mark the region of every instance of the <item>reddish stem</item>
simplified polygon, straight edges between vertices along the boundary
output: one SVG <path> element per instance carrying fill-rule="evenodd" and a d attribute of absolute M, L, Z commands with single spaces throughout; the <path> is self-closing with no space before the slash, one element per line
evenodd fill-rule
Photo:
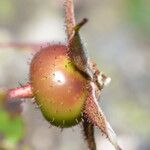
<path fill-rule="evenodd" d="M 24 85 L 20 87 L 15 88 L 8 90 L 6 95 L 6 99 L 13 100 L 11 99 L 24 98 L 32 98 L 33 97 L 32 88 L 30 84 L 26 84 L 28 85 Z"/>
<path fill-rule="evenodd" d="M 92 123 L 88 122 L 87 118 L 85 117 L 84 116 L 84 120 L 82 124 L 83 125 L 83 129 L 85 137 L 86 142 L 87 140 L 89 150 L 96 150 L 96 144 L 94 136 L 94 125 Z"/>
<path fill-rule="evenodd" d="M 15 42 L 11 42 L 9 43 L 0 43 L 0 48 L 27 48 L 38 49 L 44 44 L 36 43 L 19 43 Z"/>
<path fill-rule="evenodd" d="M 74 30 L 75 24 L 74 9 L 73 0 L 66 0 L 65 3 L 65 12 L 66 26 L 66 30 L 68 38 L 69 41 L 70 39 L 74 33 L 75 31 Z"/>

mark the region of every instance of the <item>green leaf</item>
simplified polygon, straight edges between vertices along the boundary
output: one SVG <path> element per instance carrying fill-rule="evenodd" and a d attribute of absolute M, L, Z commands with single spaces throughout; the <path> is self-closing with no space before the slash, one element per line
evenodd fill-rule
<path fill-rule="evenodd" d="M 128 0 L 128 13 L 132 22 L 137 26 L 142 29 L 145 33 L 149 33 L 150 35 L 150 2 L 145 0 Z"/>
<path fill-rule="evenodd" d="M 5 141 L 8 141 L 9 143 L 16 144 L 21 140 L 24 134 L 23 127 L 23 122 L 21 117 L 20 116 L 14 117 L 10 116 L 12 115 L 10 114 L 4 110 L 2 108 L 0 111 L 0 132 L 3 136 L 4 134 Z"/>

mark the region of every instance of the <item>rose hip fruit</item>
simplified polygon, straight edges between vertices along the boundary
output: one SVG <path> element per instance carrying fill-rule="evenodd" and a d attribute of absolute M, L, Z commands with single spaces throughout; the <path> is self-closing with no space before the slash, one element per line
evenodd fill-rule
<path fill-rule="evenodd" d="M 33 94 L 34 92 L 36 102 L 41 110 L 44 117 L 53 125 L 60 127 L 69 127 L 78 124 L 81 120 L 82 115 L 82 111 L 87 95 L 87 88 L 86 90 L 87 81 L 85 77 L 78 70 L 73 64 L 68 56 L 67 46 L 63 45 L 53 45 L 39 51 L 33 58 L 30 69 L 30 81 L 32 86 Z"/>

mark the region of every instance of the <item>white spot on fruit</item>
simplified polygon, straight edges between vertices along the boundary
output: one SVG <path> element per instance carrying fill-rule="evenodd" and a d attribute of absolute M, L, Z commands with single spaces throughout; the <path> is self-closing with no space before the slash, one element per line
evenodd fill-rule
<path fill-rule="evenodd" d="M 54 79 L 53 77 L 54 81 L 55 82 L 58 84 L 64 84 L 65 82 L 65 78 L 64 74 L 60 71 L 55 71 L 53 75 L 54 75 Z"/>

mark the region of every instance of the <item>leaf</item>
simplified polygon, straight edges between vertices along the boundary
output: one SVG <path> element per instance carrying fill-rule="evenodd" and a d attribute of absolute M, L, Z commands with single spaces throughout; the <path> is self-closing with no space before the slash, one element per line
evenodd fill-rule
<path fill-rule="evenodd" d="M 0 109 L 0 133 L 2 133 L 3 134 L 5 139 L 4 140 L 9 142 L 10 143 L 15 144 L 20 141 L 24 134 L 23 128 L 24 130 L 22 118 L 19 116 L 12 117 L 11 114 L 10 114 L 6 111 L 4 109 Z"/>
<path fill-rule="evenodd" d="M 110 125 L 102 111 L 99 105 L 98 104 L 97 98 L 96 98 L 95 94 L 96 90 L 95 92 L 95 86 L 93 82 L 91 82 L 90 85 L 89 89 L 89 93 L 87 99 L 85 103 L 84 109 L 84 113 L 87 118 L 89 121 L 90 122 L 99 128 L 103 134 L 107 135 L 106 136 L 116 149 L 117 150 L 121 150 L 120 146 L 118 144 L 117 140 L 116 135 Z"/>
<path fill-rule="evenodd" d="M 85 48 L 82 43 L 79 32 L 79 30 L 87 21 L 87 20 L 85 17 L 81 22 L 74 27 L 75 32 L 74 33 L 70 40 L 69 39 L 68 50 L 68 54 L 72 61 L 75 65 L 81 72 L 86 74 L 88 77 L 92 78 L 93 76 L 93 74 L 88 63 L 88 59 L 87 52 Z"/>

